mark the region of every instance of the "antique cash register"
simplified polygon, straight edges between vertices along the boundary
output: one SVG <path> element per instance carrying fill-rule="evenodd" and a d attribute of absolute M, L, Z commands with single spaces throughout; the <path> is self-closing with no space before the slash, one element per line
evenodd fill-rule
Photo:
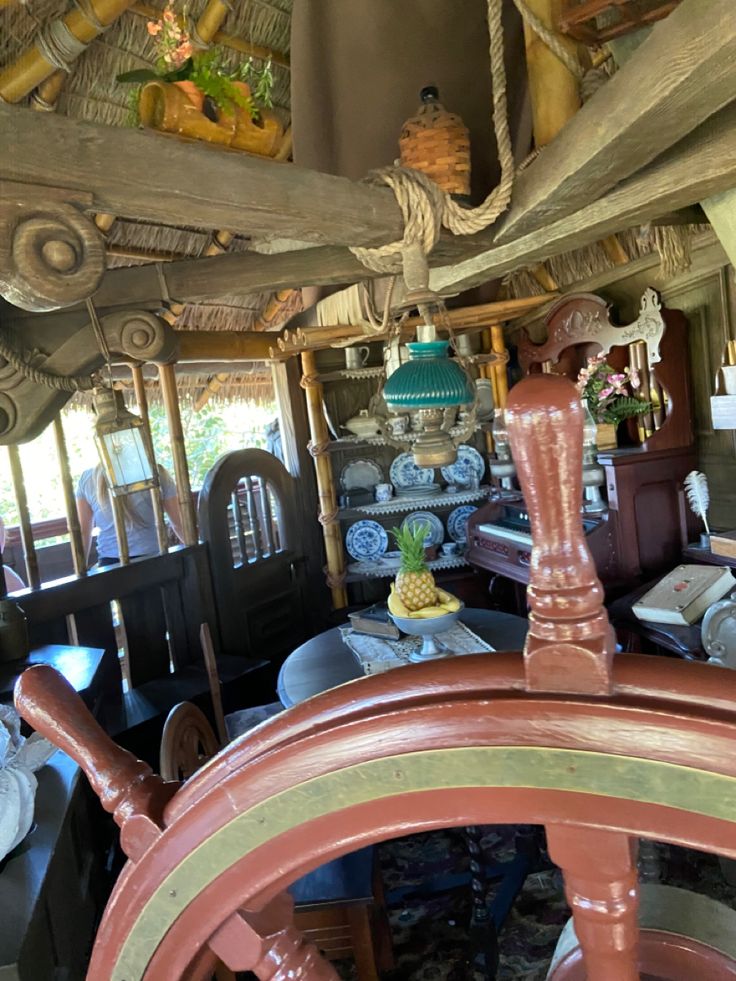
<path fill-rule="evenodd" d="M 688 539 L 687 516 L 681 490 L 684 477 L 695 467 L 687 351 L 687 320 L 681 312 L 661 308 L 656 292 L 648 289 L 642 297 L 639 318 L 628 326 L 612 325 L 605 301 L 593 294 L 572 294 L 561 298 L 546 316 L 547 341 L 536 345 L 524 334 L 517 350 L 523 374 L 539 372 L 564 374 L 574 380 L 589 356 L 604 352 L 608 362 L 620 372 L 627 363 L 638 369 L 641 380 L 640 396 L 651 404 L 651 411 L 624 425 L 630 428 L 624 436 L 632 445 L 598 452 L 590 445 L 583 454 L 585 496 L 583 522 L 589 547 L 605 587 L 628 587 L 678 563 Z M 491 466 L 500 488 L 497 498 L 479 509 L 469 519 L 467 560 L 474 566 L 526 584 L 532 548 L 526 506 L 513 481 L 513 460 L 500 444 Z"/>

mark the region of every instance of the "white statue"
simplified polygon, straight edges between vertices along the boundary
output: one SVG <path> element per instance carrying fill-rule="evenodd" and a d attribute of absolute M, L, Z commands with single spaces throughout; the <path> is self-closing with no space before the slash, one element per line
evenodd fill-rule
<path fill-rule="evenodd" d="M 57 748 L 35 732 L 27 739 L 20 734 L 20 717 L 12 706 L 0 705 L 0 860 L 15 848 L 27 835 L 32 825 L 37 784 L 34 772 L 46 763 Z"/>

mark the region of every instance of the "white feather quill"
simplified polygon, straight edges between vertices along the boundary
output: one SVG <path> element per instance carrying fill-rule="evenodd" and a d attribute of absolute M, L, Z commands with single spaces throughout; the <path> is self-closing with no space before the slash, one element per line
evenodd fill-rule
<path fill-rule="evenodd" d="M 710 531 L 707 519 L 707 514 L 709 503 L 709 492 L 706 474 L 694 470 L 687 475 L 684 481 L 684 485 L 688 502 L 693 512 L 702 519 L 705 527 L 706 533 L 710 535 Z"/>

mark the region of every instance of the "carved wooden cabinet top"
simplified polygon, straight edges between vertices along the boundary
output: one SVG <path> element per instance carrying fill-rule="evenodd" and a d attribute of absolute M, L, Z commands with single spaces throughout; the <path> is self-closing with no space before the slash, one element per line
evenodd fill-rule
<path fill-rule="evenodd" d="M 619 327 L 612 323 L 606 301 L 594 294 L 573 294 L 563 297 L 552 306 L 545 319 L 547 330 L 547 340 L 542 344 L 534 344 L 524 331 L 518 347 L 520 365 L 526 375 L 532 365 L 549 361 L 556 364 L 565 349 L 575 345 L 589 343 L 598 345 L 603 353 L 608 353 L 612 347 L 624 345 L 640 340 L 646 341 L 650 366 L 661 361 L 660 345 L 665 329 L 665 323 L 661 313 L 661 304 L 655 291 L 650 288 L 645 291 L 641 299 L 639 316 L 633 323 Z"/>

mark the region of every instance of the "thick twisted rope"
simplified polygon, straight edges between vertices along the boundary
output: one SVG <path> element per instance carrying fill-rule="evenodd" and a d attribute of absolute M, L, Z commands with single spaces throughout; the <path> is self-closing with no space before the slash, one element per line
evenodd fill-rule
<path fill-rule="evenodd" d="M 22 349 L 18 350 L 14 345 L 9 335 L 4 329 L 0 329 L 0 356 L 12 366 L 22 377 L 35 383 L 59 391 L 74 393 L 78 391 L 91 390 L 96 383 L 92 375 L 67 376 L 59 376 L 34 367 L 28 362 L 32 353 Z"/>
<path fill-rule="evenodd" d="M 503 30 L 501 20 L 502 0 L 488 0 L 488 15 L 490 39 L 490 60 L 493 89 L 493 118 L 501 168 L 500 183 L 476 209 L 464 209 L 424 174 L 408 168 L 391 167 L 372 172 L 367 179 L 371 183 L 386 183 L 394 192 L 404 220 L 404 233 L 402 239 L 376 248 L 351 248 L 352 252 L 363 264 L 377 272 L 392 273 L 402 271 L 402 255 L 408 246 L 418 244 L 425 255 L 431 252 L 439 238 L 443 226 L 458 235 L 473 234 L 491 225 L 507 207 L 510 201 L 514 175 L 514 162 L 508 123 Z"/>

